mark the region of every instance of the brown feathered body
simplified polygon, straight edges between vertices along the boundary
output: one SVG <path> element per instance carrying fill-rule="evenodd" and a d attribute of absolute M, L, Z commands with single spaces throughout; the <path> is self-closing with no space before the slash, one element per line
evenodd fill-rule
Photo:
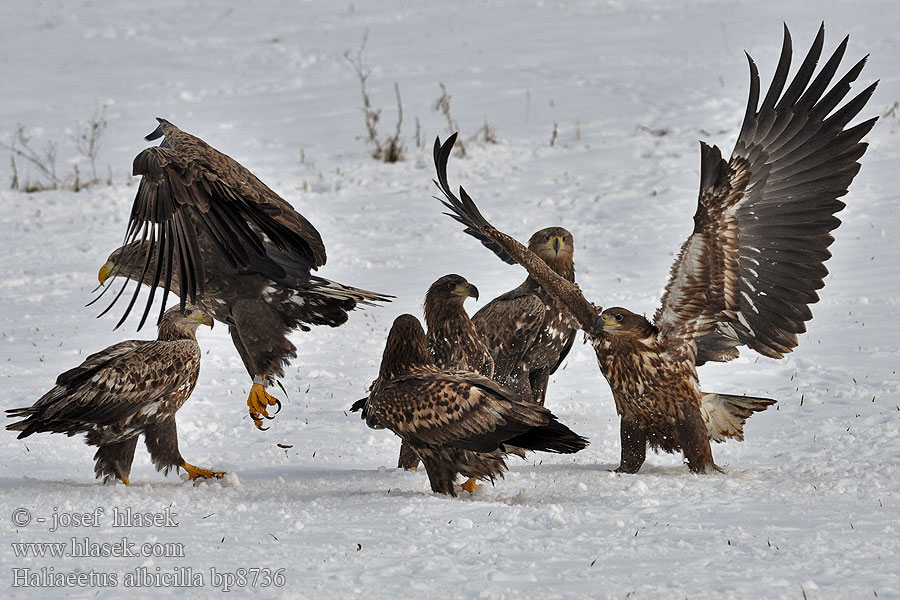
<path fill-rule="evenodd" d="M 490 378 L 494 369 L 493 359 L 484 341 L 469 317 L 464 307 L 465 300 L 470 297 L 477 300 L 479 296 L 478 288 L 458 274 L 448 274 L 438 279 L 431 285 L 426 293 L 424 304 L 424 313 L 427 330 L 426 338 L 427 348 L 438 368 L 448 370 L 461 370 L 474 372 Z M 419 460 L 411 447 L 405 440 L 401 445 L 398 461 L 398 467 L 407 470 L 417 467 Z"/>
<path fill-rule="evenodd" d="M 522 265 L 555 298 L 564 304 L 591 338 L 602 371 L 609 382 L 621 420 L 622 457 L 619 472 L 637 472 L 643 463 L 647 446 L 666 451 L 682 450 L 692 472 L 716 470 L 709 443 L 730 437 L 742 440 L 744 419 L 772 404 L 774 400 L 701 392 L 695 367 L 707 361 L 726 361 L 736 357 L 742 344 L 775 359 L 792 351 L 812 314 L 809 305 L 818 301 L 817 291 L 823 287 L 833 230 L 841 223 L 835 214 L 845 206 L 841 200 L 857 172 L 868 144 L 860 141 L 877 121 L 875 117 L 847 127 L 872 96 L 876 83 L 845 100 L 866 61 L 862 59 L 832 84 L 847 45 L 846 37 L 813 78 L 824 45 L 824 26 L 787 87 L 793 46 L 787 29 L 772 85 L 760 104 L 760 81 L 755 63 L 750 59 L 750 98 L 732 158 L 724 160 L 719 149 L 701 143 L 700 190 L 692 233 L 681 248 L 653 322 L 618 307 L 602 311 L 584 298 L 577 286 L 557 274 L 528 249 L 487 222 L 463 188 L 458 199 L 447 184 L 446 165 L 453 139 L 434 145 L 439 187 L 454 218 L 466 225 L 467 231 L 500 254 Z"/>
<path fill-rule="evenodd" d="M 550 411 L 532 403 L 521 402 L 514 393 L 483 376 L 467 371 L 438 369 L 427 348 L 426 337 L 419 321 L 413 315 L 402 315 L 395 320 L 387 340 L 379 376 L 382 383 L 373 388 L 365 407 L 367 423 L 377 428 L 388 428 L 409 444 L 424 464 L 433 491 L 456 496 L 454 484 L 458 474 L 481 479 L 501 478 L 506 467 L 502 454 L 507 444 L 527 449 L 567 453 L 576 452 L 587 445 L 587 441 L 557 421 Z"/>
<path fill-rule="evenodd" d="M 538 280 L 529 275 L 521 285 L 491 301 L 472 317 L 472 322 L 485 341 L 494 360 L 494 379 L 517 393 L 522 399 L 543 405 L 550 376 L 556 371 L 570 350 L 578 328 L 577 322 L 563 304 L 544 289 Z M 538 231 L 530 238 L 528 248 L 539 257 L 556 273 L 574 283 L 573 238 L 570 232 L 560 227 L 550 227 Z"/>
<path fill-rule="evenodd" d="M 82 364 L 59 375 L 55 386 L 30 407 L 7 410 L 8 417 L 24 419 L 6 426 L 8 430 L 19 431 L 19 439 L 41 432 L 64 433 L 68 435 L 86 434 L 86 444 L 99 447 L 95 456 L 95 475 L 106 480 L 114 477 L 127 481 L 138 437 L 142 433 L 155 467 L 166 472 L 185 463 L 178 448 L 175 414 L 193 392 L 199 373 L 201 353 L 194 335 L 200 323 L 212 324 L 212 320 L 198 308 L 188 304 L 184 311 L 177 306 L 168 310 L 159 324 L 157 340 L 130 340 L 121 342 L 89 356 Z"/>
<path fill-rule="evenodd" d="M 690 469 L 699 473 L 715 468 L 709 441 L 721 442 L 729 438 L 743 440 L 743 425 L 752 413 L 764 410 L 776 401 L 765 398 L 707 393 L 701 391 L 696 368 L 698 348 L 693 338 L 676 335 L 662 335 L 659 329 L 642 316 L 614 306 L 602 312 L 597 321 L 599 325 L 589 337 L 595 350 L 600 368 L 611 388 L 617 411 L 621 418 L 620 432 L 622 448 L 621 472 L 636 472 L 644 462 L 647 448 L 667 452 L 682 452 Z"/>

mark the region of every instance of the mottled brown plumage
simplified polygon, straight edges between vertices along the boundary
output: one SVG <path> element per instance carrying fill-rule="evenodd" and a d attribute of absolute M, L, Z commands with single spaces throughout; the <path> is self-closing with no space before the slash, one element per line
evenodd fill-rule
<path fill-rule="evenodd" d="M 702 393 L 695 368 L 707 360 L 724 361 L 737 357 L 737 346 L 744 345 L 776 359 L 791 351 L 812 315 L 808 305 L 818 301 L 816 290 L 823 288 L 832 230 L 841 223 L 834 215 L 845 205 L 837 199 L 846 194 L 868 144 L 860 141 L 876 122 L 874 118 L 847 128 L 874 92 L 875 83 L 841 105 L 866 61 L 861 59 L 827 92 L 847 45 L 846 37 L 815 78 L 811 77 L 824 45 L 824 26 L 790 84 L 785 88 L 792 55 L 788 29 L 772 86 L 760 106 L 758 71 L 748 55 L 751 73 L 750 96 L 742 128 L 730 160 L 724 161 L 718 148 L 701 144 L 701 181 L 694 231 L 682 247 L 653 323 L 618 306 L 602 312 L 584 298 L 577 286 L 557 275 L 523 246 L 488 223 L 462 188 L 458 199 L 441 184 L 454 217 L 524 267 L 555 297 L 565 304 L 591 338 L 601 368 L 612 389 L 621 421 L 622 456 L 619 472 L 637 472 L 643 463 L 647 446 L 670 452 L 682 450 L 692 472 L 715 470 L 709 442 L 742 437 L 745 418 L 775 402 L 769 399 Z M 452 139 L 442 146 L 436 142 L 435 157 L 439 178 L 446 182 L 446 166 Z"/>
<path fill-rule="evenodd" d="M 502 455 L 507 445 L 534 450 L 567 453 L 576 452 L 587 445 L 587 441 L 559 423 L 549 410 L 534 404 L 519 401 L 514 393 L 483 376 L 467 371 L 438 369 L 428 350 L 425 334 L 417 318 L 411 315 L 402 315 L 395 320 L 387 340 L 379 374 L 382 384 L 374 386 L 365 406 L 366 420 L 370 427 L 390 429 L 410 445 L 424 464 L 433 491 L 456 496 L 454 485 L 457 474 L 482 479 L 501 477 L 506 468 Z"/>
<path fill-rule="evenodd" d="M 466 298 L 472 297 L 477 300 L 479 296 L 478 289 L 461 276 L 456 274 L 448 274 L 438 279 L 431 285 L 426 293 L 424 304 L 424 313 L 427 330 L 426 340 L 428 349 L 438 368 L 471 371 L 490 378 L 494 370 L 493 359 L 481 336 L 475 328 L 463 305 Z M 408 470 L 418 466 L 419 459 L 407 442 L 402 442 L 397 467 Z"/>
<path fill-rule="evenodd" d="M 269 417 L 265 407 L 278 402 L 264 390 L 284 373 L 284 368 L 297 352 L 287 335 L 296 328 L 307 330 L 309 325 L 339 326 L 347 321 L 347 313 L 359 305 L 389 300 L 387 296 L 354 288 L 311 275 L 326 262 L 325 248 L 315 227 L 238 162 L 161 118 L 159 129 L 147 139 L 165 136 L 162 145 L 145 149 L 134 160 L 134 174 L 142 177 L 132 210 L 125 246 L 114 251 L 101 271 L 101 279 L 120 275 L 150 286 L 141 326 L 151 307 L 158 287 L 162 287 L 163 304 L 169 291 L 202 307 L 217 319 L 228 324 L 235 345 L 253 382 L 248 403 L 255 425 L 261 426 L 260 416 Z M 121 322 L 135 304 L 141 285 L 136 286 Z M 123 286 L 113 302 L 121 296 L 127 286 Z"/>
<path fill-rule="evenodd" d="M 487 343 L 495 362 L 494 379 L 519 394 L 522 399 L 543 404 L 550 375 L 555 372 L 570 350 L 578 328 L 577 322 L 552 295 L 546 292 L 537 280 L 529 275 L 521 285 L 495 298 L 472 317 L 472 321 Z M 573 246 L 572 234 L 562 227 L 549 227 L 533 233 L 527 248 L 543 260 L 555 272 L 568 281 L 574 281 Z"/>
<path fill-rule="evenodd" d="M 438 279 L 431 285 L 426 293 L 424 304 L 424 314 L 427 330 L 427 346 L 437 366 L 443 369 L 455 369 L 471 371 L 490 378 L 494 371 L 494 361 L 482 337 L 465 311 L 464 302 L 468 297 L 479 299 L 479 293 L 477 288 L 460 275 L 450 274 Z"/>
<path fill-rule="evenodd" d="M 127 484 L 138 436 L 143 434 L 154 465 L 166 473 L 173 467 L 186 469 L 193 478 L 199 475 L 206 477 L 222 475 L 194 467 L 185 462 L 178 449 L 175 415 L 193 391 L 199 372 L 201 353 L 195 337 L 196 328 L 201 324 L 213 325 L 212 319 L 198 308 L 188 304 L 183 311 L 178 305 L 166 311 L 158 327 L 158 339 L 150 341 L 128 340 L 91 355 L 80 365 L 59 375 L 55 386 L 30 407 L 7 410 L 8 417 L 24 419 L 6 426 L 8 430 L 19 431 L 19 439 L 41 432 L 55 432 L 69 435 L 86 434 L 86 443 L 97 447 L 95 474 L 105 480 L 115 477 Z"/>

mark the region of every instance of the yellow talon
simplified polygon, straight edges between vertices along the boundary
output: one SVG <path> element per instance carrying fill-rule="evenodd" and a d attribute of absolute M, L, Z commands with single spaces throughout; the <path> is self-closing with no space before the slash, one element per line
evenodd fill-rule
<path fill-rule="evenodd" d="M 467 481 L 461 484 L 461 488 L 466 491 L 470 493 L 474 493 L 478 488 L 482 487 L 482 484 L 478 484 L 476 478 L 470 477 Z"/>
<path fill-rule="evenodd" d="M 270 395 L 262 384 L 254 383 L 251 388 L 247 403 L 253 413 L 255 412 L 267 417 L 269 416 L 266 410 L 266 406 L 275 406 L 278 402 L 277 398 Z"/>
<path fill-rule="evenodd" d="M 270 419 L 274 418 L 267 412 L 266 406 L 277 406 L 278 410 L 275 413 L 280 412 L 281 404 L 279 400 L 267 392 L 263 384 L 259 383 L 253 383 L 247 402 L 250 415 L 256 427 L 261 430 L 269 429 L 262 427 L 262 418 Z"/>
<path fill-rule="evenodd" d="M 181 466 L 188 474 L 190 480 L 194 480 L 198 478 L 215 479 L 221 479 L 225 476 L 225 472 L 214 471 L 198 467 L 185 462 Z"/>
<path fill-rule="evenodd" d="M 130 485 L 130 481 L 128 477 L 123 476 L 121 479 L 122 483 L 126 485 Z"/>
<path fill-rule="evenodd" d="M 407 469 L 416 472 L 418 471 L 418 466 L 416 465 L 417 466 L 412 466 Z"/>

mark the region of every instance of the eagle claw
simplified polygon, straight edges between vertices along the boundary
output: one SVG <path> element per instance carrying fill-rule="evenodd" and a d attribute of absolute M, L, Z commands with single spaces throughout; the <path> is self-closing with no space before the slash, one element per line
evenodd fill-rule
<path fill-rule="evenodd" d="M 461 488 L 466 491 L 470 493 L 474 493 L 478 488 L 482 487 L 482 484 L 478 484 L 476 478 L 470 477 L 467 481 L 461 484 Z"/>
<path fill-rule="evenodd" d="M 189 480 L 193 481 L 198 478 L 211 479 L 221 479 L 225 477 L 225 472 L 217 471 L 201 468 L 186 462 L 185 462 L 180 466 L 187 472 Z"/>
<path fill-rule="evenodd" d="M 270 395 L 262 384 L 254 383 L 251 389 L 247 402 L 249 409 L 249 413 L 255 425 L 261 432 L 270 429 L 267 427 L 262 427 L 262 418 L 269 420 L 273 419 L 280 411 L 282 406 L 280 401 L 276 398 Z M 274 414 L 270 416 L 266 408 L 268 406 L 276 406 L 277 409 Z"/>

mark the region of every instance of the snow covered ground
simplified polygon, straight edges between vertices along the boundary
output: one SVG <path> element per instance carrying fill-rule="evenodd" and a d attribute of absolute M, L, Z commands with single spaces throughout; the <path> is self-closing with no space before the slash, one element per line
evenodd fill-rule
<path fill-rule="evenodd" d="M 92 450 L 75 437 L 0 435 L 0 570 L 5 598 L 214 596 L 231 583 L 231 594 L 294 598 L 402 597 L 499 598 L 900 598 L 900 384 L 897 166 L 900 160 L 899 5 L 893 0 L 852 3 L 467 0 L 455 3 L 287 1 L 7 2 L 0 7 L 0 141 L 9 144 L 18 125 L 25 125 L 35 148 L 58 143 L 58 174 L 91 170 L 71 138 L 102 105 L 107 123 L 96 166 L 115 183 L 82 191 L 0 192 L 0 369 L 4 409 L 30 404 L 85 355 L 127 337 L 153 337 L 152 327 L 135 334 L 136 319 L 112 332 L 120 307 L 97 321 L 98 306 L 87 307 L 100 265 L 121 240 L 136 185 L 129 176 L 131 161 L 161 115 L 238 159 L 298 208 L 321 231 L 330 255 L 324 277 L 398 296 L 390 306 L 353 314 L 347 326 L 293 336 L 301 352 L 285 378 L 284 410 L 263 434 L 246 417 L 247 376 L 223 326 L 200 333 L 204 357 L 198 388 L 179 414 L 181 449 L 190 462 L 231 472 L 223 483 L 189 483 L 154 472 L 141 446 L 129 486 L 100 484 L 92 478 Z M 780 49 L 782 21 L 789 25 L 801 56 L 824 19 L 828 50 L 850 33 L 847 65 L 871 52 L 861 83 L 882 79 L 863 116 L 881 115 L 842 214 L 822 299 L 796 352 L 777 362 L 747 351 L 733 363 L 700 369 L 706 390 L 774 397 L 780 404 L 748 421 L 746 441 L 713 447 L 723 474 L 692 476 L 676 455 L 652 455 L 638 476 L 618 476 L 618 423 L 610 394 L 589 346 L 578 343 L 551 383 L 546 404 L 566 423 L 593 443 L 575 456 L 536 455 L 512 463 L 506 479 L 455 499 L 431 495 L 425 474 L 394 471 L 398 442 L 390 433 L 372 431 L 346 410 L 374 378 L 389 325 L 400 312 L 420 314 L 424 289 L 440 275 L 458 271 L 478 286 L 485 300 L 518 285 L 525 271 L 502 264 L 444 215 L 432 196 L 430 147 L 435 135 L 447 136 L 446 118 L 431 108 L 445 85 L 469 155 L 450 160 L 451 183 L 465 185 L 491 221 L 522 240 L 544 226 L 563 225 L 575 234 L 577 278 L 591 300 L 653 313 L 675 251 L 691 229 L 698 177 L 698 138 L 731 150 L 744 109 L 748 76 L 744 48 L 754 56 L 767 86 Z M 343 54 L 356 52 L 368 31 L 362 60 L 371 70 L 368 89 L 386 135 L 396 125 L 395 81 L 402 96 L 405 160 L 388 166 L 367 156 L 358 79 Z M 123 539 L 180 557 L 23 557 L 21 543 L 88 541 L 112 544 Z M 13 587 L 17 573 L 47 574 L 83 573 L 113 587 Z M 112 510 L 175 514 L 169 526 L 113 527 Z M 95 526 L 52 527 L 54 516 L 91 513 L 104 509 Z M 486 123 L 496 131 L 497 144 L 469 140 Z M 1 153 L 0 181 L 11 181 L 8 152 Z M 18 159 L 19 181 L 41 175 Z"/>

